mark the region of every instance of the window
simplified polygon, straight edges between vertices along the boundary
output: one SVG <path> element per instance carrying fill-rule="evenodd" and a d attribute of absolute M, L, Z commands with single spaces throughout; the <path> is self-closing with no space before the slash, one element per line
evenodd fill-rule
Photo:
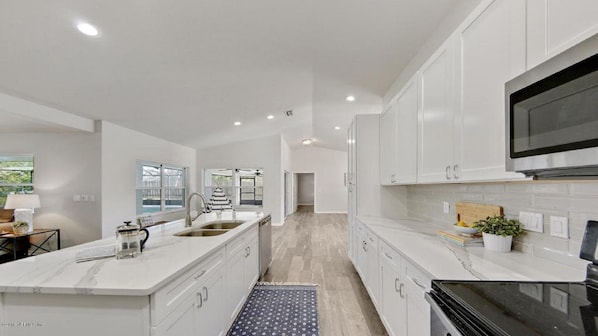
<path fill-rule="evenodd" d="M 136 178 L 137 182 L 136 206 L 138 215 L 150 214 L 158 212 L 162 212 L 180 209 L 185 207 L 186 191 L 186 168 L 168 165 L 138 161 Z"/>
<path fill-rule="evenodd" d="M 263 169 L 257 168 L 239 168 L 233 169 L 224 168 L 220 169 L 204 169 L 204 193 L 210 203 L 214 209 L 225 209 L 231 207 L 224 207 L 223 204 L 231 204 L 235 209 L 248 208 L 261 208 L 263 205 Z"/>
<path fill-rule="evenodd" d="M 8 194 L 19 193 L 33 193 L 33 176 L 34 172 L 33 155 L 29 154 L 23 155 L 0 155 L 0 207 L 4 206 Z"/>

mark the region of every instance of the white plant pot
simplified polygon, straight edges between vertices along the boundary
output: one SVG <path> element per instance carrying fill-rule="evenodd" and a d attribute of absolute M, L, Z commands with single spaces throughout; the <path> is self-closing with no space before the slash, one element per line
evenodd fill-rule
<path fill-rule="evenodd" d="M 504 236 L 491 234 L 487 233 L 483 233 L 483 237 L 484 247 L 492 251 L 501 252 L 510 252 L 512 243 L 512 236 Z"/>

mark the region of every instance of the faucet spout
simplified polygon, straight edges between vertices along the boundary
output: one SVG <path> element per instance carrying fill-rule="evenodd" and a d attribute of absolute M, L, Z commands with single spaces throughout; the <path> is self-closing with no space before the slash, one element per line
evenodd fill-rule
<path fill-rule="evenodd" d="M 208 203 L 205 197 L 202 193 L 196 192 L 192 193 L 192 195 L 191 193 L 187 199 L 186 206 L 185 227 L 190 227 L 192 226 L 192 222 L 198 218 L 201 214 L 212 212 L 209 208 Z M 191 201 L 194 196 L 199 196 L 202 201 L 203 205 L 201 206 L 203 207 L 201 211 L 198 211 L 198 215 L 193 218 L 191 216 Z"/>

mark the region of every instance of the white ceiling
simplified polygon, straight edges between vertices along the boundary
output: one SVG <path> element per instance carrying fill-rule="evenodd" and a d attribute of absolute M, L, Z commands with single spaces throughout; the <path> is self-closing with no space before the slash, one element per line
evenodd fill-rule
<path fill-rule="evenodd" d="M 292 147 L 303 138 L 313 137 L 317 146 L 345 150 L 346 129 L 355 113 L 380 113 L 382 97 L 401 71 L 445 16 L 460 0 L 214 0 L 180 0 L 174 1 L 140 0 L 121 1 L 109 0 L 2 0 L 0 6 L 0 91 L 90 119 L 104 120 L 175 142 L 197 148 L 281 133 Z M 73 27 L 80 19 L 98 26 L 101 36 L 93 38 L 82 35 Z M 17 129 L 17 121 L 0 116 L 0 131 Z M 350 93 L 357 98 L 353 104 L 344 100 Z M 284 117 L 285 110 L 293 110 L 293 117 Z M 237 119 L 243 123 L 239 128 L 232 125 Z M 276 116 L 272 121 L 265 118 L 270 114 Z"/>

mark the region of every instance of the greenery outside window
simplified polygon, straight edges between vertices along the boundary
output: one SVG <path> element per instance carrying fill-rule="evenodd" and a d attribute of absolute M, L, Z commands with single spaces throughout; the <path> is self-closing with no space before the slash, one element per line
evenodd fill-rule
<path fill-rule="evenodd" d="M 136 181 L 137 185 L 136 190 L 136 214 L 141 215 L 178 210 L 185 207 L 186 192 L 187 188 L 186 181 L 186 168 L 156 163 L 138 161 L 136 169 Z"/>
<path fill-rule="evenodd" d="M 34 168 L 33 155 L 29 154 L 25 154 L 21 155 L 0 155 L 0 207 L 4 206 L 8 194 L 24 193 L 29 194 L 33 193 L 33 182 Z"/>
<path fill-rule="evenodd" d="M 217 203 L 222 197 L 218 194 L 223 192 L 227 200 L 230 200 L 234 209 L 251 209 L 263 207 L 263 169 L 259 168 L 213 168 L 204 170 L 204 193 L 209 203 Z M 214 191 L 218 192 L 214 198 Z"/>

